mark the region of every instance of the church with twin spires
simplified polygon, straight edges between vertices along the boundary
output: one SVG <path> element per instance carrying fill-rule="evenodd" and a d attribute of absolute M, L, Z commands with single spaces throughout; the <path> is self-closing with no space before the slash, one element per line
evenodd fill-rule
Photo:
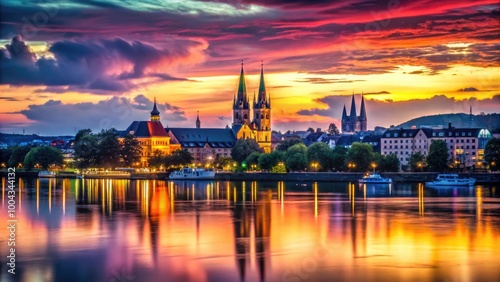
<path fill-rule="evenodd" d="M 265 86 L 263 64 L 261 64 L 259 88 L 258 93 L 254 95 L 252 104 L 247 92 L 244 71 L 242 62 L 237 91 L 232 101 L 233 119 L 232 127 L 218 128 L 204 128 L 198 112 L 194 128 L 179 128 L 163 127 L 155 100 L 149 121 L 135 121 L 125 130 L 120 133 L 122 138 L 128 134 L 134 135 L 141 144 L 142 150 L 140 165 L 144 167 L 148 165 L 149 159 L 158 151 L 167 155 L 181 148 L 189 151 L 194 158 L 195 163 L 207 163 L 221 157 L 230 157 L 231 151 L 238 139 L 254 139 L 263 150 L 267 153 L 271 152 L 271 102 Z"/>
<path fill-rule="evenodd" d="M 242 62 L 237 92 L 233 100 L 233 121 L 232 128 L 237 134 L 237 139 L 253 138 L 266 153 L 271 152 L 271 103 L 270 96 L 267 92 L 264 79 L 263 64 L 261 64 L 260 79 L 258 93 L 253 95 L 253 103 L 250 103 L 249 95 L 247 93 L 243 64 Z"/>

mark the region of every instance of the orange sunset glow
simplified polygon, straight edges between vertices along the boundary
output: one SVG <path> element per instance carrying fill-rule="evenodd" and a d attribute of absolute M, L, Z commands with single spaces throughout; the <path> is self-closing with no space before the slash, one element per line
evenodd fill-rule
<path fill-rule="evenodd" d="M 95 131 L 104 128 L 124 129 L 134 120 L 146 120 L 156 96 L 163 124 L 173 127 L 194 127 L 197 111 L 204 127 L 224 127 L 232 122 L 232 100 L 237 91 L 240 62 L 244 63 L 247 90 L 252 100 L 259 85 L 260 66 L 263 61 L 267 91 L 272 100 L 272 129 L 281 131 L 326 128 L 333 121 L 339 128 L 343 105 L 350 105 L 351 94 L 356 94 L 357 103 L 364 97 L 369 118 L 368 127 L 397 125 L 420 116 L 447 113 L 468 113 L 471 105 L 475 113 L 497 113 L 500 106 L 500 26 L 498 1 L 485 0 L 479 1 L 408 1 L 404 0 L 370 1 L 352 0 L 340 1 L 224 0 L 150 1 L 146 4 L 110 0 L 82 4 L 77 1 L 63 0 L 56 4 L 10 0 L 2 2 L 0 44 L 0 100 L 2 104 L 0 132 L 48 135 L 74 134 L 80 129 L 89 128 Z"/>

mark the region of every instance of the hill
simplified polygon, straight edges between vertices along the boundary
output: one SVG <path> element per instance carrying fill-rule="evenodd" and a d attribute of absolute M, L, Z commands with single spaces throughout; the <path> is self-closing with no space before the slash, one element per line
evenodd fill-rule
<path fill-rule="evenodd" d="M 415 126 L 418 128 L 424 126 L 440 125 L 446 128 L 450 122 L 455 127 L 470 127 L 470 115 L 463 113 L 458 114 L 443 114 L 419 117 L 405 122 L 395 127 L 399 127 L 410 128 L 411 126 Z M 492 132 L 496 132 L 500 131 L 500 114 L 496 113 L 492 114 L 473 115 L 473 127 L 477 127 L 486 128 Z"/>

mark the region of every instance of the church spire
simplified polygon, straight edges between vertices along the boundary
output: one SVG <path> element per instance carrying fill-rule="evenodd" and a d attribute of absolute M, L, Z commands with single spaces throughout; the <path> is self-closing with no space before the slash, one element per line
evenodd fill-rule
<path fill-rule="evenodd" d="M 267 96 L 264 79 L 263 66 L 263 61 L 261 61 L 261 68 L 260 81 L 258 93 L 258 97 L 257 101 L 260 107 L 262 107 L 262 104 L 266 104 L 267 108 L 269 106 L 267 102 Z"/>
<path fill-rule="evenodd" d="M 347 119 L 347 115 L 345 103 L 344 105 L 342 115 L 342 120 L 346 120 Z"/>
<path fill-rule="evenodd" d="M 350 117 L 354 119 L 355 120 L 357 116 L 356 115 L 356 108 L 354 94 L 352 96 L 351 108 L 350 113 Z"/>
<path fill-rule="evenodd" d="M 246 90 L 246 86 L 244 73 L 243 64 L 243 60 L 241 63 L 241 69 L 236 98 L 235 102 L 234 107 L 235 108 L 239 107 L 240 103 L 242 105 L 244 109 L 248 109 L 248 98 Z"/>
<path fill-rule="evenodd" d="M 157 108 L 156 101 L 156 96 L 154 99 L 154 104 L 153 109 L 150 114 L 152 115 L 150 117 L 151 121 L 160 121 L 160 113 Z"/>
<path fill-rule="evenodd" d="M 361 108 L 360 113 L 360 118 L 361 120 L 365 120 L 367 119 L 365 106 L 364 97 L 362 94 Z"/>
<path fill-rule="evenodd" d="M 199 111 L 197 111 L 196 127 L 196 128 L 200 128 L 201 123 L 199 117 Z"/>

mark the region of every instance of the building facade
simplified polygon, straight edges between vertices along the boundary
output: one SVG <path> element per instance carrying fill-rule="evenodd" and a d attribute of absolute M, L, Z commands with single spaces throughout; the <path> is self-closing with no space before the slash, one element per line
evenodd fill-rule
<path fill-rule="evenodd" d="M 252 111 L 250 101 L 246 89 L 246 85 L 243 64 L 242 62 L 237 92 L 233 101 L 233 122 L 232 127 L 236 134 L 237 139 L 244 138 L 250 138 L 255 140 L 263 150 L 268 154 L 271 150 L 272 137 L 271 134 L 271 103 L 270 96 L 267 92 L 264 79 L 263 64 L 261 64 L 261 69 L 259 87 L 258 93 L 254 97 L 252 106 L 253 110 L 253 119 L 251 115 Z"/>
<path fill-rule="evenodd" d="M 352 96 L 351 108 L 349 116 L 347 113 L 345 105 L 344 105 L 341 122 L 341 128 L 343 133 L 347 133 L 362 132 L 367 131 L 367 117 L 364 99 L 363 95 L 361 98 L 361 107 L 360 114 L 358 117 L 356 111 L 355 98 L 353 94 Z"/>
<path fill-rule="evenodd" d="M 450 126 L 447 128 L 431 128 L 409 129 L 392 129 L 385 132 L 381 139 L 381 155 L 396 154 L 402 165 L 408 165 L 411 155 L 419 152 L 426 156 L 428 155 L 432 140 L 441 140 L 445 141 L 448 151 L 450 162 L 455 163 L 463 167 L 481 167 L 484 155 L 484 149 L 488 140 L 493 137 L 487 129 L 475 128 L 455 128 Z"/>
<path fill-rule="evenodd" d="M 134 121 L 126 130 L 121 133 L 122 138 L 127 135 L 130 134 L 136 137 L 140 144 L 142 149 L 140 161 L 140 166 L 147 167 L 150 159 L 155 151 L 159 150 L 162 154 L 169 155 L 174 151 L 181 148 L 181 145 L 177 142 L 172 142 L 170 137 L 165 130 L 160 120 L 160 112 L 158 111 L 155 98 L 153 109 L 151 112 L 150 121 Z"/>

